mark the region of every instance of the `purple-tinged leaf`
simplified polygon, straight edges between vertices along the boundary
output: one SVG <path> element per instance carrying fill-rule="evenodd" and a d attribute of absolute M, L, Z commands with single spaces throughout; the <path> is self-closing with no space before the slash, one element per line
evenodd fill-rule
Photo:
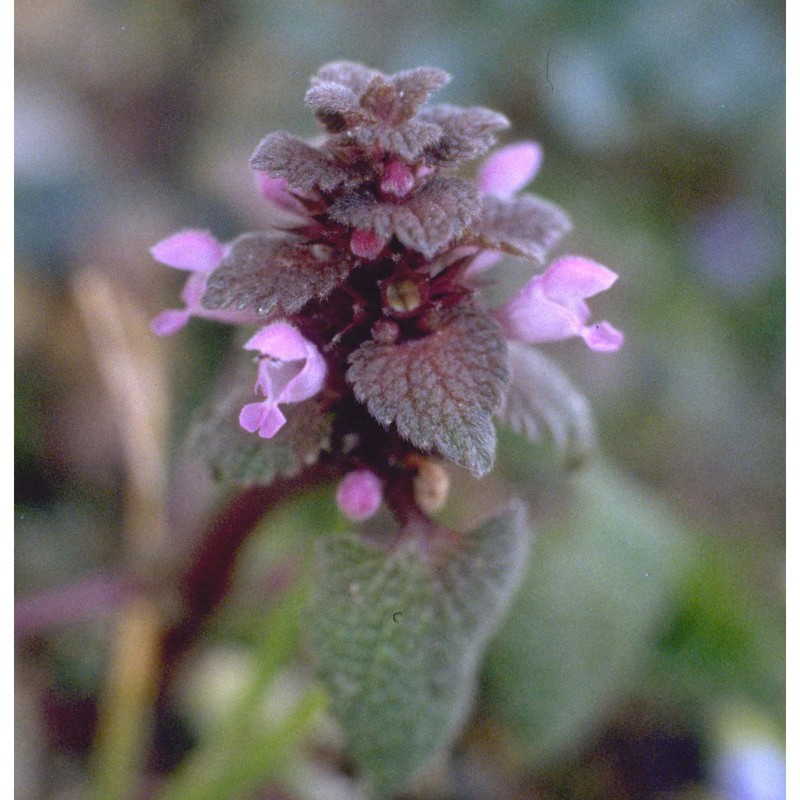
<path fill-rule="evenodd" d="M 332 82 L 320 82 L 310 88 L 305 97 L 306 104 L 314 110 L 317 118 L 330 133 L 338 133 L 346 130 L 354 126 L 368 124 L 373 120 L 372 115 L 360 107 L 358 96 L 350 89 L 343 85 Z"/>
<path fill-rule="evenodd" d="M 381 202 L 368 193 L 345 195 L 334 203 L 329 210 L 331 217 L 342 224 L 358 229 L 369 229 L 386 239 L 396 236 L 401 243 L 431 258 L 441 249 L 461 235 L 480 213 L 480 202 L 477 190 L 473 182 L 455 178 L 435 178 L 422 187 L 417 193 L 401 202 Z"/>
<path fill-rule="evenodd" d="M 504 115 L 481 107 L 460 107 L 447 104 L 439 104 L 422 110 L 417 118 L 435 124 L 442 130 L 442 136 L 426 154 L 429 163 L 445 165 L 474 158 L 488 151 L 496 142 L 495 132 L 509 127 L 509 121 Z"/>
<path fill-rule="evenodd" d="M 355 185 L 363 180 L 363 175 L 356 173 L 332 160 L 324 153 L 298 138 L 283 132 L 277 132 L 269 135 L 262 141 L 251 158 L 250 163 L 254 169 L 268 172 L 272 178 L 285 178 L 290 188 L 311 191 L 317 188 L 326 192 L 332 191 L 341 186 Z"/>
<path fill-rule="evenodd" d="M 230 252 L 208 280 L 202 303 L 205 308 L 216 309 L 231 307 L 240 310 L 251 307 L 258 315 L 266 316 L 277 310 L 286 314 L 296 313 L 311 299 L 322 299 L 331 293 L 348 275 L 354 264 L 354 259 L 348 252 L 323 244 L 310 244 L 268 234 L 244 234 L 232 244 Z"/>
<path fill-rule="evenodd" d="M 393 126 L 385 126 L 377 125 L 358 127 L 352 132 L 353 139 L 364 149 L 376 147 L 390 154 L 398 156 L 410 162 L 417 160 L 426 150 L 434 146 L 441 139 L 442 133 L 440 126 L 414 118 Z"/>
<path fill-rule="evenodd" d="M 510 380 L 503 405 L 498 415 L 499 419 L 514 431 L 532 440 L 538 440 L 544 435 L 544 427 L 549 430 L 556 446 L 567 458 L 570 463 L 581 463 L 594 448 L 595 434 L 591 409 L 586 399 L 572 384 L 565 374 L 555 363 L 535 349 L 517 342 L 508 342 Z"/>
<path fill-rule="evenodd" d="M 447 84 L 452 77 L 441 69 L 428 67 L 421 67 L 396 73 L 391 78 L 392 84 L 397 93 L 398 101 L 401 111 L 405 118 L 409 118 L 416 112 L 417 108 L 427 101 L 431 95 Z"/>
<path fill-rule="evenodd" d="M 510 199 L 502 199 L 487 195 L 482 198 L 482 213 L 479 222 L 471 227 L 485 247 L 528 258 L 542 264 L 553 247 L 571 227 L 570 219 L 561 208 L 554 204 L 529 194 L 523 194 Z"/>
<path fill-rule="evenodd" d="M 443 455 L 480 477 L 490 470 L 494 459 L 496 436 L 492 416 L 501 405 L 508 378 L 506 343 L 496 323 L 480 311 L 469 309 L 462 311 L 442 328 L 423 338 L 390 345 L 369 340 L 351 355 L 347 377 L 358 400 L 366 405 L 371 415 L 386 428 L 394 422 L 401 436 L 423 451 L 437 450 Z"/>
<path fill-rule="evenodd" d="M 382 73 L 359 63 L 344 60 L 332 62 L 320 68 L 316 74 L 311 79 L 312 87 L 324 82 L 329 82 L 341 85 L 352 91 L 359 98 L 373 79 Z"/>

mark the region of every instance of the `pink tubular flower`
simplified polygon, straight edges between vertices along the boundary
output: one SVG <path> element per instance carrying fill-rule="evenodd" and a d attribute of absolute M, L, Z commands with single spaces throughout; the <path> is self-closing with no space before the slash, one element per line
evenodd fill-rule
<path fill-rule="evenodd" d="M 538 172 L 543 158 L 542 147 L 537 143 L 532 141 L 515 143 L 497 151 L 486 160 L 477 175 L 478 186 L 482 194 L 492 195 L 502 199 L 509 199 L 532 180 Z"/>
<path fill-rule="evenodd" d="M 307 212 L 301 200 L 289 192 L 287 188 L 287 180 L 283 178 L 274 178 L 264 171 L 255 171 L 257 185 L 262 196 L 269 204 L 277 217 L 274 221 L 276 227 L 285 228 L 292 228 L 301 226 L 309 222 Z"/>
<path fill-rule="evenodd" d="M 151 321 L 151 328 L 158 336 L 169 336 L 183 328 L 192 316 L 233 324 L 246 324 L 261 321 L 250 312 L 226 310 L 210 310 L 202 307 L 201 299 L 205 291 L 208 277 L 220 263 L 226 254 L 227 248 L 221 244 L 207 231 L 187 230 L 172 235 L 152 247 L 150 252 L 154 259 L 168 266 L 191 273 L 181 293 L 186 308 L 180 309 L 167 309 Z"/>
<path fill-rule="evenodd" d="M 338 507 L 350 520 L 358 522 L 366 520 L 378 510 L 382 501 L 382 489 L 380 481 L 374 473 L 368 470 L 360 470 L 351 472 L 343 479 L 338 488 L 336 498 Z"/>
<path fill-rule="evenodd" d="M 494 313 L 508 338 L 530 343 L 535 343 L 560 340 L 574 336 L 581 336 L 592 350 L 600 352 L 615 352 L 623 345 L 624 335 L 607 322 L 587 324 L 591 312 L 584 300 L 611 287 L 618 277 L 613 271 L 589 259 L 577 256 L 566 256 L 556 260 L 543 274 L 535 276 L 509 301 Z"/>
<path fill-rule="evenodd" d="M 261 329 L 244 345 L 244 349 L 258 351 L 260 355 L 255 390 L 260 390 L 265 399 L 261 402 L 245 405 L 240 412 L 239 420 L 241 427 L 250 432 L 257 432 L 263 438 L 272 438 L 287 421 L 278 407 L 279 403 L 299 402 L 315 395 L 323 386 L 327 370 L 325 361 L 314 344 L 305 339 L 299 331 L 287 322 L 275 322 Z"/>
<path fill-rule="evenodd" d="M 478 187 L 482 195 L 489 195 L 502 199 L 510 199 L 520 190 L 530 183 L 538 172 L 543 159 L 542 148 L 537 142 L 523 141 L 502 148 L 487 158 L 478 172 L 477 179 Z M 464 273 L 464 277 L 468 280 L 480 275 L 503 258 L 501 253 L 490 250 L 482 250 L 477 253 Z"/>

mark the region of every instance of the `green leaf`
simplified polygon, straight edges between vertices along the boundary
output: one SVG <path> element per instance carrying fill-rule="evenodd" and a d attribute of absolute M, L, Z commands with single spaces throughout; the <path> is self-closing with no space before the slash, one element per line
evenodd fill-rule
<path fill-rule="evenodd" d="M 217 403 L 201 409 L 193 423 L 189 436 L 189 447 L 209 465 L 216 479 L 244 486 L 267 485 L 279 477 L 293 477 L 318 460 L 319 454 L 329 447 L 333 416 L 326 412 L 316 398 L 297 403 L 284 405 L 283 409 L 287 422 L 272 439 L 265 439 L 243 430 L 238 422 L 239 412 L 243 405 L 253 400 L 252 394 L 245 394 L 241 387 L 249 388 L 249 380 Z"/>
<path fill-rule="evenodd" d="M 530 569 L 505 623 L 487 656 L 486 687 L 490 703 L 523 744 L 532 765 L 540 766 L 577 751 L 600 725 L 605 714 L 620 700 L 655 653 L 660 630 L 665 624 L 693 549 L 689 533 L 656 499 L 606 466 L 581 473 L 574 481 L 572 503 L 559 517 L 540 526 Z"/>
<path fill-rule="evenodd" d="M 385 794 L 401 786 L 453 738 L 470 704 L 478 658 L 506 606 L 523 566 L 528 537 L 523 506 L 517 501 L 467 535 L 440 530 L 432 542 L 407 531 L 400 535 L 397 546 L 389 553 L 356 537 L 335 537 L 323 542 L 320 551 L 320 574 L 310 610 L 310 630 L 322 680 L 330 693 L 333 712 L 343 727 L 352 755 L 377 793 Z"/>

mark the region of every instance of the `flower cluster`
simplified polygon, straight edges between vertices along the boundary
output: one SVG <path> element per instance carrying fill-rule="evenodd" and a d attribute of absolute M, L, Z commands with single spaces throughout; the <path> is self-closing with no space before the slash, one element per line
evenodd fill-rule
<path fill-rule="evenodd" d="M 593 351 L 610 352 L 620 348 L 624 336 L 608 322 L 591 322 L 586 299 L 612 286 L 617 275 L 586 257 L 567 255 L 548 264 L 549 253 L 571 226 L 559 207 L 521 190 L 534 178 L 543 157 L 539 145 L 528 141 L 500 149 L 484 161 L 475 181 L 453 175 L 463 163 L 486 154 L 508 122 L 503 115 L 483 108 L 428 104 L 429 97 L 450 79 L 442 70 L 423 67 L 387 76 L 357 63 L 337 62 L 323 67 L 313 78 L 305 100 L 326 132 L 323 141 L 311 144 L 282 131 L 265 137 L 251 158 L 271 219 L 272 228 L 220 244 L 209 233 L 191 230 L 175 234 L 152 248 L 155 260 L 191 273 L 183 291 L 184 309 L 164 311 L 152 324 L 156 334 L 174 334 L 193 316 L 236 324 L 262 326 L 244 345 L 256 354 L 256 402 L 245 403 L 237 418 L 242 429 L 258 437 L 258 447 L 301 453 L 303 464 L 322 455 L 342 471 L 338 506 L 353 519 L 365 519 L 385 500 L 401 519 L 408 505 L 425 510 L 426 475 L 441 475 L 432 458 L 444 457 L 482 476 L 492 467 L 496 441 L 493 416 L 513 417 L 510 401 L 536 389 L 523 384 L 530 371 L 513 369 L 506 340 L 534 344 L 579 336 Z M 479 292 L 484 276 L 507 253 L 545 269 L 500 308 L 487 309 Z"/>

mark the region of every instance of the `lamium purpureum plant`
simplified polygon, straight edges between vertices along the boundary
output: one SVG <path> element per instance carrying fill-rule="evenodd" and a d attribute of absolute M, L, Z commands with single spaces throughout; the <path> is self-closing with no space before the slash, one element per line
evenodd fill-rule
<path fill-rule="evenodd" d="M 387 76 L 354 62 L 327 64 L 312 78 L 306 101 L 325 131 L 313 144 L 279 131 L 264 138 L 251 159 L 272 225 L 222 244 L 206 231 L 177 232 L 152 248 L 156 261 L 190 273 L 183 292 L 184 309 L 164 311 L 152 324 L 158 335 L 173 334 L 193 316 L 252 328 L 241 357 L 253 372 L 198 428 L 197 441 L 218 475 L 245 484 L 266 484 L 322 460 L 338 478 L 337 507 L 354 522 L 365 521 L 385 505 L 398 524 L 379 535 L 323 538 L 308 628 L 320 671 L 353 757 L 378 795 L 398 788 L 453 737 L 468 706 L 478 658 L 507 603 L 521 569 L 529 535 L 521 503 L 511 503 L 468 534 L 451 530 L 431 518 L 446 500 L 448 481 L 442 462 L 453 462 L 480 478 L 492 469 L 496 446 L 495 419 L 533 437 L 545 423 L 562 446 L 589 435 L 585 404 L 555 364 L 531 346 L 576 336 L 597 353 L 617 351 L 624 337 L 608 322 L 591 322 L 586 299 L 610 287 L 618 276 L 597 262 L 574 254 L 546 260 L 571 224 L 558 206 L 521 191 L 533 178 L 542 160 L 539 145 L 527 141 L 500 149 L 483 162 L 474 181 L 452 174 L 466 162 L 486 154 L 508 122 L 504 115 L 482 108 L 426 103 L 450 78 L 441 70 L 424 67 Z M 501 307 L 488 308 L 480 289 L 505 253 L 528 260 L 537 273 Z"/>

